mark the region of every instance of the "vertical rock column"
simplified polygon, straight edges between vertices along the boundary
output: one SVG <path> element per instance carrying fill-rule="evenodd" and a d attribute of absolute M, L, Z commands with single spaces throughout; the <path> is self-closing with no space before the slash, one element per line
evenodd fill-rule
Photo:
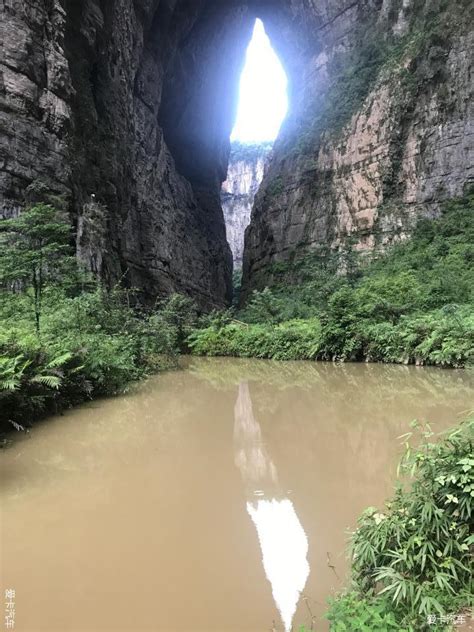
<path fill-rule="evenodd" d="M 271 149 L 271 144 L 246 144 L 234 143 L 232 149 L 226 181 L 222 185 L 221 199 L 226 227 L 227 240 L 233 253 L 234 267 L 239 270 L 242 266 L 244 243 L 244 233 L 250 221 L 251 212 L 255 197 L 263 178 L 265 165 Z"/>

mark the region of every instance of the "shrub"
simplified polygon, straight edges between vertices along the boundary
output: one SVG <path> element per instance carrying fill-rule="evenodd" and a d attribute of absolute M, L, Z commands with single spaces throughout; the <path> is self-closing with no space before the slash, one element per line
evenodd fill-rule
<path fill-rule="evenodd" d="M 254 292 L 247 305 L 237 316 L 250 325 L 247 331 L 232 327 L 221 329 L 214 323 L 214 331 L 194 335 L 193 352 L 211 355 L 234 355 L 291 359 L 307 358 L 328 360 L 357 361 L 362 360 L 439 365 L 449 367 L 462 367 L 471 364 L 474 359 L 474 317 L 472 292 L 474 287 L 474 193 L 469 193 L 464 197 L 447 203 L 440 219 L 419 221 L 410 240 L 392 247 L 387 253 L 371 261 L 361 260 L 348 246 L 338 254 L 324 247 L 311 254 L 297 259 L 295 252 L 287 262 L 274 263 L 269 272 L 274 281 L 273 287 Z M 300 343 L 295 344 L 294 324 L 286 328 L 284 323 L 298 321 Z M 310 326 L 303 336 L 304 320 Z M 276 349 L 277 343 L 282 345 L 281 352 Z"/>
<path fill-rule="evenodd" d="M 441 629 L 427 624 L 428 615 L 443 615 L 459 613 L 470 604 L 472 593 L 472 568 L 471 553 L 474 542 L 472 531 L 472 500 L 474 496 L 474 461 L 473 456 L 474 418 L 470 418 L 438 442 L 432 442 L 432 433 L 428 427 L 421 429 L 424 443 L 416 449 L 412 449 L 407 435 L 406 453 L 401 463 L 401 471 L 412 479 L 410 486 L 399 485 L 393 500 L 387 503 L 384 512 L 371 507 L 364 512 L 352 537 L 351 559 L 353 584 L 350 591 L 332 602 L 328 616 L 335 630 L 360 630 L 360 617 L 367 621 L 368 629 L 392 629 L 405 630 Z M 375 617 L 379 620 L 382 627 L 371 628 Z"/>
<path fill-rule="evenodd" d="M 41 415 L 59 410 L 95 396 L 123 392 L 131 382 L 151 372 L 175 366 L 181 338 L 187 336 L 191 315 L 196 311 L 188 299 L 174 297 L 162 304 L 159 309 L 149 312 L 137 311 L 127 305 L 128 292 L 118 289 L 108 292 L 99 287 L 93 290 L 71 298 L 60 293 L 58 289 L 44 297 L 41 336 L 36 335 L 32 314 L 21 295 L 7 295 L 1 315 L 0 342 L 0 425 L 4 429 L 9 425 L 24 426 Z"/>
<path fill-rule="evenodd" d="M 274 325 L 265 325 L 261 324 L 247 325 L 240 323 L 227 324 L 220 327 L 211 326 L 204 329 L 194 331 L 189 340 L 189 345 L 193 353 L 200 355 L 224 355 L 240 357 L 247 357 L 266 358 L 280 360 L 314 359 L 318 351 L 320 335 L 320 328 L 319 321 L 315 320 L 307 321 L 296 320 Z"/>
<path fill-rule="evenodd" d="M 196 306 L 191 299 L 176 294 L 163 301 L 153 311 L 131 307 L 137 302 L 134 290 L 106 289 L 81 269 L 69 252 L 70 225 L 51 205 L 40 203 L 25 210 L 18 218 L 0 221 L 0 319 L 0 428 L 22 427 L 43 414 L 56 411 L 94 396 L 122 392 L 130 382 L 152 371 L 171 366 L 177 353 L 182 350 L 197 318 Z"/>
<path fill-rule="evenodd" d="M 372 600 L 364 598 L 356 592 L 350 592 L 342 597 L 330 602 L 330 608 L 327 617 L 331 624 L 331 632 L 376 632 L 403 632 L 396 620 L 394 613 L 390 609 L 390 603 L 386 600 L 381 600 L 374 603 Z"/>

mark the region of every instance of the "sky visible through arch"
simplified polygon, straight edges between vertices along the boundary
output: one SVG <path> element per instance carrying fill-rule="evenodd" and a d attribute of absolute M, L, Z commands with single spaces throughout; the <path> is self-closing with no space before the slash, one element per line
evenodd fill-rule
<path fill-rule="evenodd" d="M 258 142 L 275 140 L 288 108 L 287 83 L 287 77 L 279 59 L 272 47 L 261 20 L 257 20 L 255 26 L 252 39 L 247 50 L 245 66 L 241 76 L 238 111 L 236 123 L 230 139 L 242 142 Z"/>

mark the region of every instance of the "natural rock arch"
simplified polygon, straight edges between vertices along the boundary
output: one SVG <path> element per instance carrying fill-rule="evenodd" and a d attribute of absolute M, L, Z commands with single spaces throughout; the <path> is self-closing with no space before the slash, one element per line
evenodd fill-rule
<path fill-rule="evenodd" d="M 243 296 L 271 281 L 271 264 L 322 244 L 337 249 L 349 235 L 359 248 L 372 249 L 404 236 L 419 215 L 436 213 L 441 199 L 459 194 L 473 173 L 468 129 L 472 124 L 469 71 L 473 36 L 465 13 L 472 3 L 460 1 L 456 9 L 442 0 L 246 0 L 41 0 L 35 3 L 12 0 L 2 4 L 3 69 L 1 87 L 0 200 L 4 215 L 21 208 L 25 188 L 35 180 L 67 198 L 78 228 L 78 253 L 86 259 L 91 251 L 87 227 L 95 223 L 79 221 L 85 207 L 93 212 L 92 194 L 108 215 L 103 238 L 93 246 L 101 251 L 93 260 L 109 283 L 121 279 L 141 289 L 148 301 L 175 290 L 192 294 L 205 307 L 225 305 L 231 295 L 231 263 L 218 192 L 226 171 L 239 74 L 255 18 L 260 16 L 286 69 L 290 85 L 290 115 L 278 141 L 246 234 Z M 419 49 L 407 48 L 387 78 L 381 77 L 388 41 L 408 42 L 415 28 L 427 33 Z M 364 84 L 355 84 L 343 68 L 355 63 Z M 407 91 L 400 69 L 407 69 L 417 90 Z M 433 15 L 444 21 L 442 35 L 432 32 Z M 352 89 L 357 95 L 354 104 L 348 97 Z"/>
<path fill-rule="evenodd" d="M 86 259 L 90 256 L 92 237 L 86 233 L 89 222 L 79 221 L 85 207 L 91 215 L 91 196 L 108 210 L 106 240 L 92 246 L 103 250 L 94 260 L 101 262 L 101 273 L 110 283 L 120 278 L 141 289 L 149 299 L 175 290 L 190 293 L 206 306 L 221 306 L 231 299 L 231 256 L 226 240 L 219 195 L 221 183 L 225 180 L 229 151 L 229 138 L 235 114 L 239 76 L 256 16 L 262 16 L 270 30 L 283 20 L 288 20 L 287 1 L 161 0 L 43 0 L 34 8 L 20 1 L 4 4 L 6 109 L 5 123 L 11 136 L 4 145 L 11 168 L 2 172 L 1 188 L 3 213 L 8 214 L 21 207 L 25 186 L 37 179 L 53 191 L 67 197 L 78 226 L 78 254 Z M 287 32 L 282 38 L 282 50 L 291 48 Z"/>

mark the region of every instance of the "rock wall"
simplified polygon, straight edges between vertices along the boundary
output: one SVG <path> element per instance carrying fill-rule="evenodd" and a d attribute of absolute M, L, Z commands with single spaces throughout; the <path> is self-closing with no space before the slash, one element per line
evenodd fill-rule
<path fill-rule="evenodd" d="M 4 0 L 0 6 L 0 214 L 7 215 L 17 213 L 22 206 L 26 187 L 39 178 L 46 187 L 54 193 L 69 194 L 70 159 L 66 139 L 71 116 L 70 102 L 73 93 L 68 64 L 64 52 L 64 37 L 66 21 L 66 11 L 60 2 L 38 2 L 29 4 L 15 0 Z"/>
<path fill-rule="evenodd" d="M 372 3 L 352 2 L 344 11 L 335 7 L 325 25 L 314 27 L 320 38 L 319 45 L 309 43 L 302 74 L 303 84 L 293 93 L 293 110 L 275 146 L 272 160 L 257 197 L 249 227 L 246 232 L 242 300 L 253 290 L 272 284 L 272 264 L 327 246 L 336 251 L 349 242 L 357 251 L 372 252 L 407 237 L 418 218 L 436 216 L 444 199 L 462 194 L 474 179 L 472 67 L 474 45 L 472 1 L 453 2 L 413 0 L 394 2 L 385 1 Z"/>
<path fill-rule="evenodd" d="M 358 249 L 370 251 L 406 236 L 419 216 L 437 214 L 441 200 L 460 193 L 472 176 L 472 0 L 155 0 L 3 0 L 0 6 L 0 210 L 6 216 L 22 208 L 27 187 L 45 188 L 68 203 L 77 232 L 77 253 L 110 283 L 120 280 L 141 289 L 148 302 L 175 290 L 191 294 L 205 307 L 222 306 L 230 301 L 232 264 L 220 201 L 221 182 L 225 181 L 240 72 L 255 18 L 260 16 L 287 71 L 290 85 L 290 114 L 278 140 L 247 230 L 244 260 L 243 294 L 271 282 L 271 264 L 326 244 L 338 249 L 349 238 Z"/>
<path fill-rule="evenodd" d="M 271 149 L 271 144 L 245 144 L 235 143 L 232 147 L 226 181 L 222 184 L 221 199 L 226 227 L 227 240 L 233 254 L 234 269 L 242 268 L 244 242 L 244 233 L 250 221 L 251 212 L 255 197 L 263 178 L 266 160 Z"/>
<path fill-rule="evenodd" d="M 6 0 L 1 4 L 0 151 L 0 206 L 5 216 L 18 212 L 24 203 L 26 187 L 34 183 L 66 198 L 77 230 L 77 253 L 110 283 L 120 280 L 141 289 L 147 301 L 175 290 L 191 294 L 205 307 L 224 306 L 231 298 L 232 261 L 220 203 L 220 188 L 226 173 L 239 76 L 254 20 L 246 5 L 208 0 L 83 0 L 42 0 L 32 3 L 21 0 Z M 89 228 L 101 223 L 104 237 L 98 241 Z"/>

